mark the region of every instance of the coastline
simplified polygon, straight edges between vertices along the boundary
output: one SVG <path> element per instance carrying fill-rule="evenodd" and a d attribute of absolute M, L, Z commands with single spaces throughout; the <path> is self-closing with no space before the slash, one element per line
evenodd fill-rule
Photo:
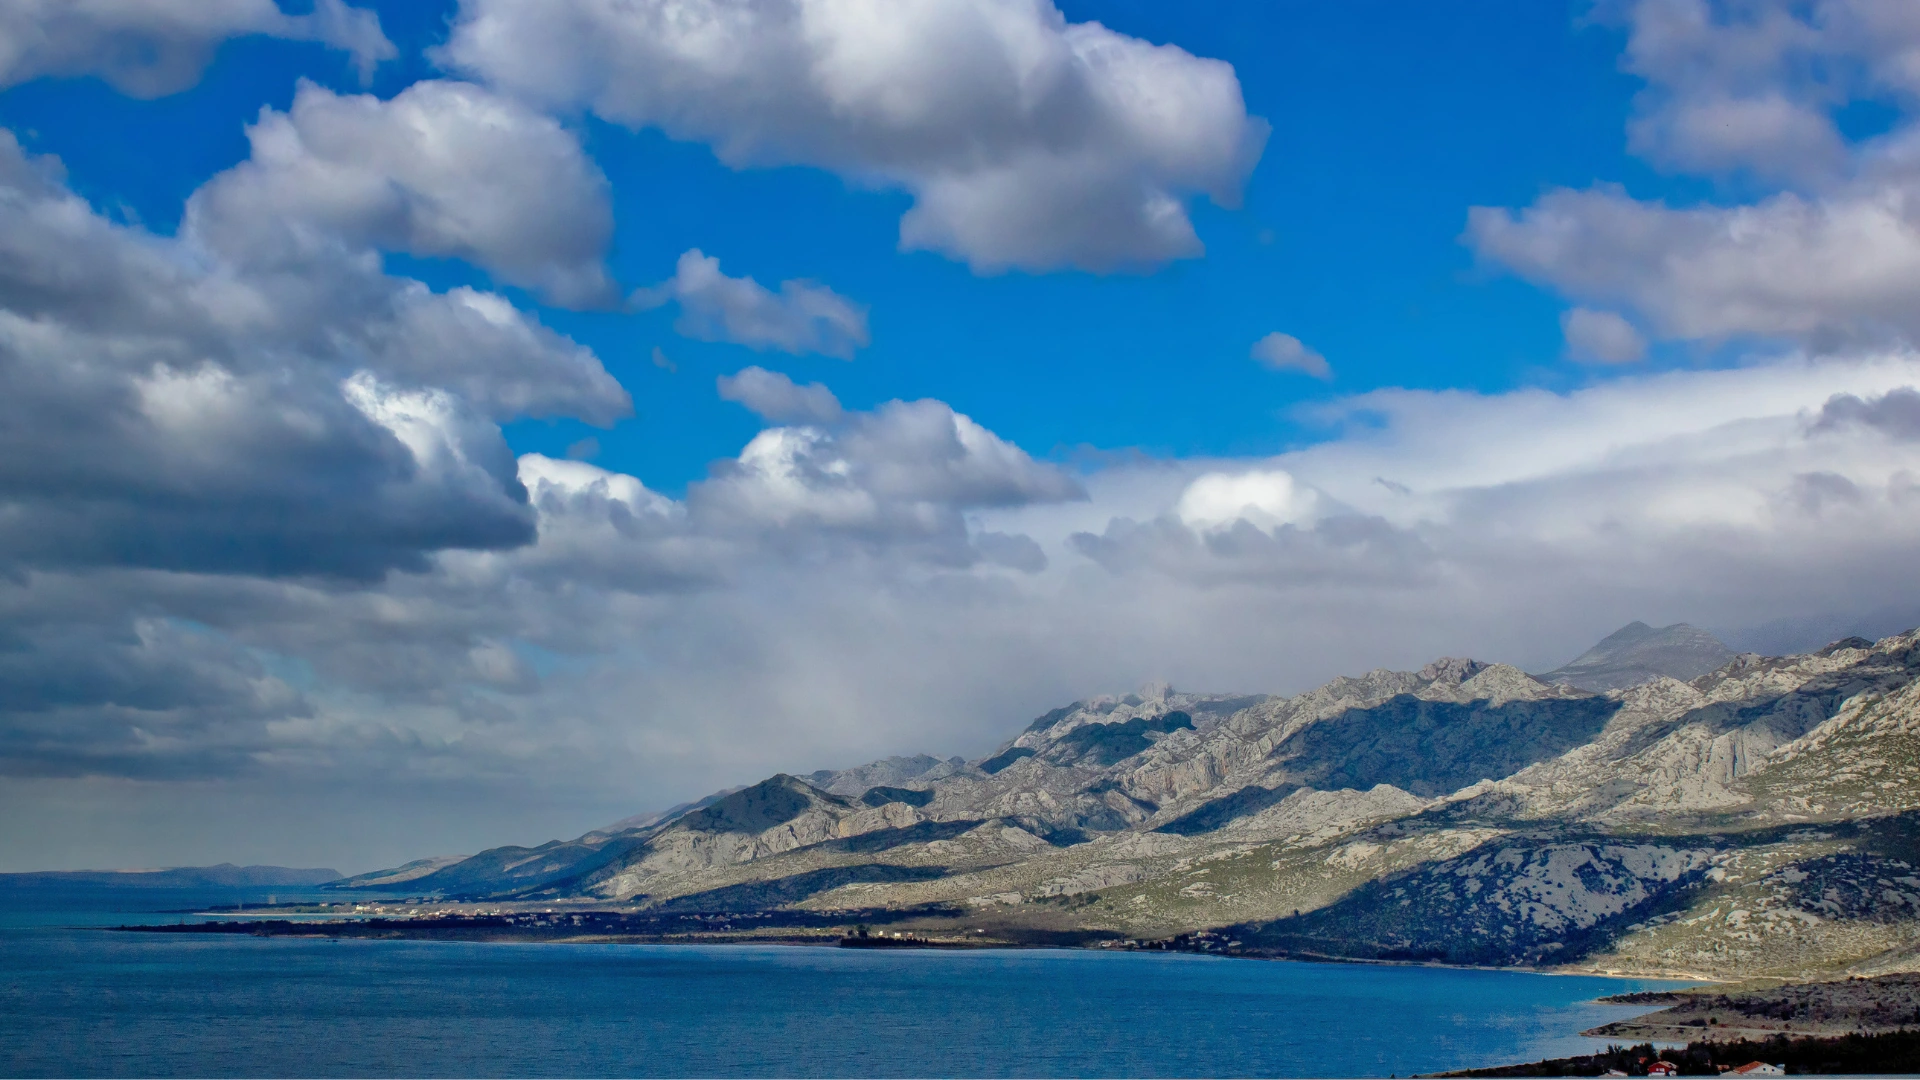
<path fill-rule="evenodd" d="M 193 934 L 242 934 L 261 937 L 342 938 L 377 940 L 454 940 L 525 944 L 785 945 L 888 949 L 1068 949 L 1094 952 L 1173 953 L 1255 961 L 1381 966 L 1668 982 L 1697 986 L 1722 985 L 1726 981 L 1699 973 L 1463 964 L 1424 960 L 1400 960 L 1300 952 L 1270 953 L 1176 943 L 1187 935 L 1145 941 L 1120 937 L 1116 931 L 1056 931 L 1022 927 L 1000 927 L 970 936 L 917 929 L 898 938 L 874 933 L 861 944 L 849 926 L 886 920 L 904 922 L 926 917 L 926 912 L 871 911 L 854 914 L 777 913 L 799 917 L 764 927 L 711 928 L 711 921 L 746 922 L 774 918 L 774 912 L 716 916 L 703 913 L 667 914 L 554 911 L 555 919 L 582 918 L 582 923 L 530 922 L 527 915 L 326 916 L 294 912 L 260 919 L 211 921 L 229 912 L 212 910 L 192 913 L 205 921 L 168 924 L 126 924 L 108 928 L 115 932 Z M 589 917 L 624 922 L 622 932 L 577 932 Z M 670 930 L 663 923 L 682 924 Z"/>

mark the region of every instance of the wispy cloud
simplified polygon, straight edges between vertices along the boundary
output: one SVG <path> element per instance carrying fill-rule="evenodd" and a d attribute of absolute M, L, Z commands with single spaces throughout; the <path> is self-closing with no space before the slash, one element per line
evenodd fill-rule
<path fill-rule="evenodd" d="M 801 280 L 783 281 L 776 293 L 749 277 L 729 277 L 721 271 L 719 260 L 693 248 L 679 258 L 674 276 L 658 286 L 637 291 L 632 300 L 643 309 L 676 302 L 681 312 L 674 328 L 688 337 L 743 345 L 758 350 L 774 349 L 791 353 L 815 353 L 847 359 L 870 342 L 865 309 L 820 284 Z"/>

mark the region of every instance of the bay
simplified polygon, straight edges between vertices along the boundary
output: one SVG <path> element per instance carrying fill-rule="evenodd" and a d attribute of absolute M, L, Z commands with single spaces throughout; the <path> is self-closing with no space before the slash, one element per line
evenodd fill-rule
<path fill-rule="evenodd" d="M 877 951 L 781 946 L 667 946 L 350 941 L 120 933 L 99 924 L 185 917 L 128 912 L 184 898 L 67 899 L 66 912 L 17 903 L 0 923 L 0 1074 L 102 1076 L 1387 1076 L 1562 1055 L 1600 1046 L 1577 1031 L 1644 1010 L 1595 1004 L 1595 996 L 1673 983 L 1446 968 L 1269 962 L 1198 956 L 1061 950 Z"/>

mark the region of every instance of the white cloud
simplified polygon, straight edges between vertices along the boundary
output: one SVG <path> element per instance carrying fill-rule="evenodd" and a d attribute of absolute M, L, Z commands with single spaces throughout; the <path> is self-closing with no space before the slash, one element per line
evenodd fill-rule
<path fill-rule="evenodd" d="M 534 518 L 495 420 L 533 413 L 611 419 L 630 407 L 625 394 L 588 351 L 545 329 L 496 296 L 463 289 L 444 294 L 381 273 L 377 262 L 325 244 L 269 267 L 233 265 L 187 238 L 171 240 L 107 222 L 60 184 L 57 161 L 26 158 L 10 134 L 0 133 L 0 382 L 0 436 L 9 465 L 0 468 L 0 562 L 15 567 L 144 567 L 185 572 L 377 578 L 395 567 L 421 568 L 434 550 L 515 546 L 533 540 Z"/>
<path fill-rule="evenodd" d="M 43 77 L 98 76 L 120 91 L 141 98 L 160 97 L 195 85 L 221 41 L 253 34 L 317 42 L 349 52 L 364 83 L 378 63 L 398 55 L 381 31 L 377 14 L 336 0 L 315 0 L 309 14 L 287 15 L 271 0 L 12 0 L 0 5 L 0 88 Z"/>
<path fill-rule="evenodd" d="M 846 414 L 832 427 L 775 427 L 759 433 L 726 469 L 688 492 L 691 511 L 709 528 L 725 530 L 777 530 L 804 541 L 820 530 L 869 542 L 918 546 L 937 561 L 971 562 L 979 554 L 968 545 L 965 512 L 1076 499 L 1084 496 L 1079 482 L 1057 468 L 1034 461 L 1028 454 L 938 401 L 892 401 L 870 412 Z"/>
<path fill-rule="evenodd" d="M 1865 400 L 1854 394 L 1836 394 L 1823 405 L 1811 430 L 1817 431 L 1832 431 L 1858 425 L 1878 430 L 1892 438 L 1900 440 L 1920 440 L 1920 391 L 1909 386 L 1890 391 L 1876 399 Z"/>
<path fill-rule="evenodd" d="M 1644 337 L 1626 320 L 1616 313 L 1582 308 L 1573 308 L 1563 313 L 1560 321 L 1569 354 L 1578 359 L 1611 364 L 1631 363 L 1645 358 L 1647 346 Z"/>
<path fill-rule="evenodd" d="M 1630 32 L 1623 67 L 1648 81 L 1628 130 L 1633 150 L 1666 167 L 1715 175 L 1742 174 L 1746 185 L 1773 184 L 1777 190 L 1747 202 L 1721 200 L 1686 207 L 1634 198 L 1618 186 L 1551 190 L 1521 211 L 1483 207 L 1471 210 L 1466 239 L 1483 256 L 1584 306 L 1613 309 L 1658 338 L 1716 344 L 1739 338 L 1775 339 L 1825 352 L 1914 339 L 1920 332 L 1920 232 L 1913 223 L 1920 196 L 1920 134 L 1910 110 L 1920 98 L 1920 7 L 1861 0 L 1714 2 L 1707 0 L 1625 0 L 1597 5 L 1601 19 L 1623 23 Z M 1849 143 L 1834 120 L 1839 109 L 1861 98 L 1882 101 L 1900 110 L 1891 132 Z M 1612 333 L 1617 355 L 1632 354 L 1625 333 Z"/>
<path fill-rule="evenodd" d="M 1467 235 L 1480 254 L 1582 303 L 1623 307 L 1637 313 L 1662 337 L 1713 342 L 1749 335 L 1825 344 L 1920 334 L 1920 234 L 1908 210 L 1920 192 L 1902 182 L 1859 187 L 1816 200 L 1785 192 L 1749 206 L 1680 208 L 1632 199 L 1617 188 L 1551 191 L 1518 214 L 1502 209 L 1474 208 Z"/>
<path fill-rule="evenodd" d="M 777 294 L 750 277 L 730 278 L 721 271 L 719 260 L 693 248 L 680 256 L 674 276 L 659 286 L 635 292 L 634 301 L 645 308 L 676 301 L 682 311 L 675 330 L 689 337 L 744 345 L 757 350 L 774 349 L 796 354 L 812 352 L 851 360 L 855 351 L 869 343 L 866 310 L 824 286 L 802 280 L 783 281 Z"/>
<path fill-rule="evenodd" d="M 1845 166 L 1845 145 L 1831 121 L 1818 111 L 1771 93 L 1749 98 L 1711 98 L 1673 103 L 1653 115 L 1640 117 L 1629 125 L 1630 145 L 1637 152 L 1688 172 L 1721 173 L 1748 166 L 1773 177 L 1807 181 L 1829 180 Z"/>
<path fill-rule="evenodd" d="M 604 427 L 631 413 L 630 397 L 591 351 L 544 326 L 501 296 L 461 286 L 437 294 L 415 281 L 394 289 L 384 310 L 356 326 L 358 341 L 345 331 L 336 335 L 355 361 L 400 379 L 456 390 L 463 399 L 497 419 L 570 416 Z"/>
<path fill-rule="evenodd" d="M 1272 332 L 1252 345 L 1251 356 L 1263 365 L 1274 371 L 1295 371 L 1325 380 L 1332 378 L 1332 369 L 1324 356 L 1303 344 L 1299 339 L 1284 333 Z"/>
<path fill-rule="evenodd" d="M 772 422 L 828 425 L 836 422 L 844 415 L 840 403 L 826 386 L 816 383 L 798 386 L 786 376 L 754 366 L 747 368 L 732 376 L 720 376 L 716 382 L 721 399 L 739 403 L 763 418 Z"/>
<path fill-rule="evenodd" d="M 474 262 L 506 282 L 538 290 L 555 302 L 579 306 L 605 305 L 617 300 L 617 289 L 601 265 L 613 228 L 607 180 L 585 154 L 576 136 L 549 117 L 469 83 L 418 81 L 387 102 L 368 95 L 341 96 L 302 80 L 288 113 L 266 109 L 248 130 L 251 158 L 213 179 L 196 194 L 188 212 L 188 227 L 199 240 L 231 259 L 267 263 L 313 243 L 312 234 L 358 246 Z"/>
<path fill-rule="evenodd" d="M 1201 530 L 1220 529 L 1241 521 L 1266 529 L 1311 521 L 1317 514 L 1319 501 L 1315 493 L 1299 484 L 1291 474 L 1281 470 L 1257 470 L 1241 473 L 1214 472 L 1201 475 L 1189 484 L 1174 507 L 1174 514 L 1185 524 Z"/>
<path fill-rule="evenodd" d="M 1834 120 L 1834 111 L 1855 97 L 1886 95 L 1911 101 L 1920 86 L 1920 16 L 1909 4 L 1864 0 L 1622 0 L 1595 4 L 1600 19 L 1626 25 L 1629 35 L 1622 67 L 1648 81 L 1629 129 L 1632 149 L 1666 165 L 1697 172 L 1748 170 L 1762 178 L 1817 185 L 1848 172 L 1849 149 Z"/>
<path fill-rule="evenodd" d="M 901 247 L 936 251 L 966 261 L 977 270 L 1141 267 L 1201 253 L 1185 204 L 1195 194 L 1232 206 L 1266 138 L 1267 126 L 1247 113 L 1231 66 L 1117 33 L 1097 23 L 1069 23 L 1049 0 L 647 0 L 567 0 L 534 6 L 497 0 L 464 0 L 441 63 L 551 109 L 587 108 L 609 121 L 709 143 L 733 167 L 800 164 L 826 168 L 863 184 L 903 188 L 916 198 L 901 224 Z"/>

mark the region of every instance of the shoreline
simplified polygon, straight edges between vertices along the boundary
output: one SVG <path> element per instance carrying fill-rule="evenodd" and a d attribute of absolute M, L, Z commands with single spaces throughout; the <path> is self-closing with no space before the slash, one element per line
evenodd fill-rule
<path fill-rule="evenodd" d="M 379 940 L 461 941 L 508 944 L 621 944 L 742 946 L 755 944 L 866 949 L 946 951 L 994 949 L 1052 949 L 1107 953 L 1155 953 L 1256 961 L 1362 965 L 1680 983 L 1695 986 L 1727 984 L 1725 979 L 1687 972 L 1643 972 L 1462 964 L 1439 961 L 1382 959 L 1309 953 L 1268 954 L 1237 950 L 1171 946 L 1167 938 L 1136 946 L 1119 944 L 1132 939 L 1093 936 L 1106 931 L 1030 931 L 1003 936 L 890 938 L 875 934 L 868 944 L 848 945 L 858 937 L 840 932 L 849 922 L 843 917 L 801 920 L 808 925 L 731 932 L 703 927 L 655 931 L 565 933 L 576 926 L 510 924 L 511 916 L 328 916 L 322 919 L 302 913 L 261 919 L 160 924 L 128 924 L 94 929 L 136 933 L 243 934 L 250 936 Z M 701 921 L 713 916 L 636 916 L 632 918 Z M 193 913 L 206 920 L 233 912 L 209 911 Z M 727 918 L 751 921 L 758 913 Z"/>

